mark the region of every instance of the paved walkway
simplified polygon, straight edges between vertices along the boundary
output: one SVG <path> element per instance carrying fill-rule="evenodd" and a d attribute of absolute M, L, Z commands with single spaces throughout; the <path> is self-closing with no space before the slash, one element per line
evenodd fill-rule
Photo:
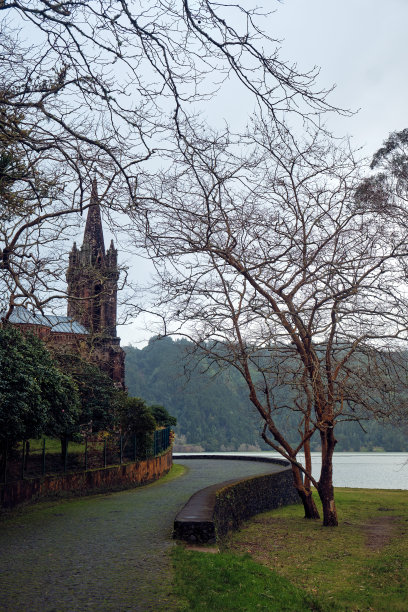
<path fill-rule="evenodd" d="M 246 461 L 221 460 L 175 459 L 189 469 L 184 476 L 169 481 L 118 493 L 35 505 L 0 523 L 0 611 L 20 611 L 69 612 L 90 610 L 124 612 L 128 611 L 176 610 L 171 594 L 171 562 L 168 553 L 172 543 L 172 529 L 175 516 L 191 495 L 199 489 L 224 480 L 273 471 L 271 464 Z"/>

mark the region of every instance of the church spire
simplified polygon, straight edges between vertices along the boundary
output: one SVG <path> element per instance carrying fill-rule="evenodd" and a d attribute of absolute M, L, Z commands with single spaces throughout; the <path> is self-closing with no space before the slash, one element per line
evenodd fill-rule
<path fill-rule="evenodd" d="M 101 216 L 96 178 L 93 178 L 92 185 L 91 195 L 84 235 L 83 246 L 87 244 L 91 247 L 93 255 L 96 256 L 99 251 L 105 254 L 104 238 L 103 233 Z"/>
<path fill-rule="evenodd" d="M 92 188 L 82 248 L 78 249 L 75 243 L 69 256 L 69 263 L 66 276 L 68 285 L 68 318 L 82 324 L 90 333 L 88 341 L 92 347 L 92 359 L 104 372 L 108 374 L 119 388 L 125 389 L 124 374 L 124 352 L 120 347 L 120 341 L 116 333 L 117 296 L 119 273 L 117 262 L 117 252 L 112 241 L 105 254 L 104 241 L 96 178 L 92 182 Z"/>

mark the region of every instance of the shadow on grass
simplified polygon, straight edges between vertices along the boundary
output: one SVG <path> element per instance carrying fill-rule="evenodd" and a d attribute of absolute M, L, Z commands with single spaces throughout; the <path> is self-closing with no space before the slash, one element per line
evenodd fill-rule
<path fill-rule="evenodd" d="M 236 612 L 253 611 L 276 612 L 313 611 L 320 612 L 324 610 L 312 596 L 269 569 L 253 561 L 249 555 L 238 556 L 230 553 L 210 554 L 188 551 L 178 545 L 173 552 L 175 572 L 175 591 L 181 602 L 179 612 L 206 612 L 218 610 Z"/>

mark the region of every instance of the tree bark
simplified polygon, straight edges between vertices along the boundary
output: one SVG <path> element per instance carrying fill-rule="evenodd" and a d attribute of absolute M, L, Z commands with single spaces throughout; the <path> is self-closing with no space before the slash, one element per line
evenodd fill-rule
<path fill-rule="evenodd" d="M 292 471 L 294 479 L 294 483 L 303 504 L 305 514 L 305 518 L 310 519 L 319 519 L 320 516 L 314 501 L 311 489 L 305 486 L 302 479 L 302 475 L 300 469 L 296 465 L 292 464 Z"/>
<path fill-rule="evenodd" d="M 321 437 L 322 461 L 321 473 L 318 485 L 318 493 L 322 503 L 323 515 L 323 526 L 338 526 L 337 512 L 334 499 L 333 476 L 333 458 L 334 448 L 337 441 L 334 436 L 333 427 L 329 427 L 320 432 Z"/>
<path fill-rule="evenodd" d="M 338 526 L 337 512 L 335 504 L 334 499 L 333 487 L 329 485 L 320 485 L 318 490 L 320 499 L 321 499 L 323 512 L 323 525 L 326 526 L 332 526 L 330 527 Z"/>

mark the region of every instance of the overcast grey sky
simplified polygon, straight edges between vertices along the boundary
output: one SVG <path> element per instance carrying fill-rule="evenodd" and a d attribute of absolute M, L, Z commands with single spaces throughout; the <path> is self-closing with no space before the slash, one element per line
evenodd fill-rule
<path fill-rule="evenodd" d="M 359 113 L 349 118 L 335 116 L 327 117 L 327 124 L 338 136 L 351 135 L 355 147 L 363 147 L 364 155 L 371 156 L 381 145 L 390 132 L 408 127 L 407 105 L 408 91 L 407 76 L 408 60 L 408 0 L 287 0 L 280 2 L 269 0 L 266 7 L 277 11 L 264 22 L 264 27 L 270 36 L 282 39 L 281 59 L 297 63 L 299 68 L 306 71 L 316 65 L 320 67 L 319 86 L 326 89 L 335 83 L 336 87 L 329 100 L 337 106 L 350 109 Z M 246 109 L 245 96 L 236 96 L 232 86 L 227 96 L 228 88 L 224 88 L 222 97 L 209 106 L 211 117 L 216 121 L 221 119 L 244 121 L 251 108 Z M 123 344 L 134 344 L 141 347 L 149 338 L 152 332 L 146 328 L 144 319 L 140 317 L 134 324 L 118 327 Z M 135 264 L 142 271 L 143 265 L 141 261 Z M 258 0 L 257 4 L 261 6 L 263 0 Z"/>
<path fill-rule="evenodd" d="M 370 155 L 375 152 L 390 132 L 408 127 L 406 104 L 408 89 L 406 74 L 408 63 L 408 0 L 307 0 L 286 0 L 280 4 L 274 16 L 277 35 L 285 37 L 281 55 L 296 60 L 302 69 L 315 64 L 321 67 L 319 82 L 325 87 L 333 83 L 337 86 L 330 98 L 337 105 L 359 111 L 357 115 L 347 119 L 331 117 L 328 122 L 341 135 L 350 133 L 356 146 L 364 146 L 365 154 Z"/>

